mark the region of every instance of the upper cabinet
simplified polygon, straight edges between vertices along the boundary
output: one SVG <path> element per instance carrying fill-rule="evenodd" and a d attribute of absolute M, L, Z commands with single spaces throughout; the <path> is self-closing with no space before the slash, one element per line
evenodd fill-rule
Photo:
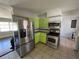
<path fill-rule="evenodd" d="M 48 28 L 48 18 L 31 18 L 31 19 L 34 23 L 34 27 L 37 28 Z"/>
<path fill-rule="evenodd" d="M 35 28 L 39 28 L 39 18 L 31 18 L 32 22 L 33 20 L 34 26 Z"/>
<path fill-rule="evenodd" d="M 48 28 L 48 18 L 40 18 L 39 21 L 40 22 L 39 25 L 40 28 Z"/>

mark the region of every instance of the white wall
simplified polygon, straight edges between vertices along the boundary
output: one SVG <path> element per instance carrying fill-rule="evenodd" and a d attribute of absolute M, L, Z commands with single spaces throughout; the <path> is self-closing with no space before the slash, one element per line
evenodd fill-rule
<path fill-rule="evenodd" d="M 47 17 L 47 13 L 45 12 L 43 13 L 38 15 L 39 18 L 46 18 Z"/>
<path fill-rule="evenodd" d="M 47 17 L 55 16 L 58 15 L 62 15 L 62 13 L 61 9 L 55 9 L 47 11 Z"/>
<path fill-rule="evenodd" d="M 73 16 L 65 15 L 67 16 L 64 15 L 62 19 L 61 26 L 61 35 L 62 37 L 71 38 L 72 37 L 72 33 L 76 32 L 76 29 L 78 28 L 71 28 L 71 24 L 72 20 L 77 20 L 78 22 L 77 16 Z"/>
<path fill-rule="evenodd" d="M 5 18 L 12 18 L 12 15 L 13 11 L 11 7 L 7 5 L 0 4 L 0 17 Z"/>
<path fill-rule="evenodd" d="M 79 16 L 79 9 L 77 9 L 73 10 L 64 12 L 61 12 L 65 15 L 69 15 L 74 16 Z"/>
<path fill-rule="evenodd" d="M 55 16 L 61 15 L 62 15 L 62 11 L 59 9 L 53 9 L 55 10 L 51 10 L 47 11 L 47 17 Z M 59 17 L 55 17 L 49 18 L 49 22 L 57 21 L 60 22 L 62 21 L 62 17 L 60 16 Z"/>
<path fill-rule="evenodd" d="M 63 14 L 63 17 L 61 25 L 61 36 L 71 38 L 73 32 L 77 32 L 78 30 L 77 31 L 79 24 L 79 18 L 78 20 L 79 14 L 79 10 L 72 10 L 70 11 L 65 12 L 61 13 Z M 76 28 L 72 29 L 74 28 L 71 28 L 71 21 L 73 20 L 77 20 L 77 24 Z"/>
<path fill-rule="evenodd" d="M 13 7 L 14 16 L 15 15 L 26 17 L 37 17 L 36 13 L 32 12 L 31 11 L 19 8 L 17 8 Z"/>
<path fill-rule="evenodd" d="M 58 22 L 61 21 L 61 25 L 60 34 L 61 37 L 71 38 L 72 34 L 72 33 L 76 31 L 76 29 L 71 28 L 71 21 L 77 19 L 78 22 L 79 20 L 78 19 L 79 11 L 77 10 L 65 12 L 61 12 L 63 11 L 60 9 L 55 9 L 47 11 L 47 17 L 49 17 L 59 15 L 63 15 L 61 17 L 49 18 L 49 22 L 58 21 Z M 79 24 L 79 23 L 77 24 L 78 26 Z"/>
<path fill-rule="evenodd" d="M 79 9 L 75 10 L 73 10 L 65 13 L 65 15 L 70 15 L 75 17 L 76 19 L 77 17 L 77 25 L 75 38 L 75 44 L 74 48 L 75 50 L 79 50 Z"/>

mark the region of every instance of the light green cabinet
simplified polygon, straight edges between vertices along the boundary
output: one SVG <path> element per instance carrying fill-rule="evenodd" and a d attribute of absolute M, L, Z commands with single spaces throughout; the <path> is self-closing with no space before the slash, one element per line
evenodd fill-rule
<path fill-rule="evenodd" d="M 40 39 L 40 33 L 35 33 L 35 44 L 39 43 Z"/>
<path fill-rule="evenodd" d="M 39 28 L 39 18 L 33 18 L 34 26 L 35 28 Z M 40 33 L 35 33 L 35 43 L 36 45 L 39 41 L 40 35 Z"/>
<path fill-rule="evenodd" d="M 40 18 L 39 21 L 39 27 L 42 28 L 48 28 L 48 18 Z"/>
<path fill-rule="evenodd" d="M 46 43 L 46 33 L 40 33 L 40 40 L 42 43 Z"/>
<path fill-rule="evenodd" d="M 39 28 L 39 18 L 32 18 L 33 23 L 34 21 L 34 26 L 35 28 Z"/>
<path fill-rule="evenodd" d="M 34 23 L 34 27 L 37 28 L 45 29 L 48 28 L 48 18 L 31 18 Z M 36 33 L 35 34 L 35 43 L 36 45 L 39 41 L 43 43 L 46 43 L 46 33 L 40 32 Z"/>
<path fill-rule="evenodd" d="M 40 18 L 39 23 L 39 27 L 42 29 L 47 29 L 48 27 L 48 18 Z M 46 40 L 47 34 L 46 33 L 40 32 L 40 40 L 42 43 L 46 43 L 46 42 L 47 38 Z"/>
<path fill-rule="evenodd" d="M 39 18 L 29 18 L 33 21 L 34 25 L 34 28 L 39 28 Z M 35 33 L 34 37 L 35 35 L 35 43 L 36 45 L 39 41 L 40 36 L 39 38 L 40 34 L 40 33 Z"/>

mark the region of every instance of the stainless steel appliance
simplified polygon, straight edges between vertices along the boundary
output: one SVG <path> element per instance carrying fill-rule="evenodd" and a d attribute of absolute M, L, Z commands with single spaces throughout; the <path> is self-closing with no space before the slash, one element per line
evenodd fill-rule
<path fill-rule="evenodd" d="M 60 23 L 55 22 L 51 22 L 50 24 L 49 22 L 49 28 L 50 30 L 48 34 L 47 35 L 47 45 L 51 47 L 56 48 L 59 46 L 60 36 Z"/>
<path fill-rule="evenodd" d="M 15 49 L 20 56 L 23 57 L 28 53 L 33 50 L 34 46 L 35 46 L 34 43 L 34 33 L 33 26 L 33 22 L 28 19 L 30 18 L 26 18 L 17 16 L 13 16 L 13 22 L 16 22 L 17 23 L 17 27 L 18 27 L 17 31 L 14 31 L 14 35 L 15 43 Z"/>

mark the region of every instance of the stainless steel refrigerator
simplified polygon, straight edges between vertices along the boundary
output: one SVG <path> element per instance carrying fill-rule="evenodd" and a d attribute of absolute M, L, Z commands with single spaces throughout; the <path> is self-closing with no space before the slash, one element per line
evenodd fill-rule
<path fill-rule="evenodd" d="M 35 43 L 34 38 L 34 26 L 32 21 L 28 18 L 17 16 L 13 16 L 13 22 L 17 24 L 17 30 L 14 31 L 14 37 L 15 49 L 20 56 L 20 57 L 24 57 L 25 55 L 33 50 L 35 46 L 35 45 L 34 41 Z M 14 28 L 15 28 L 15 27 L 14 26 Z"/>

